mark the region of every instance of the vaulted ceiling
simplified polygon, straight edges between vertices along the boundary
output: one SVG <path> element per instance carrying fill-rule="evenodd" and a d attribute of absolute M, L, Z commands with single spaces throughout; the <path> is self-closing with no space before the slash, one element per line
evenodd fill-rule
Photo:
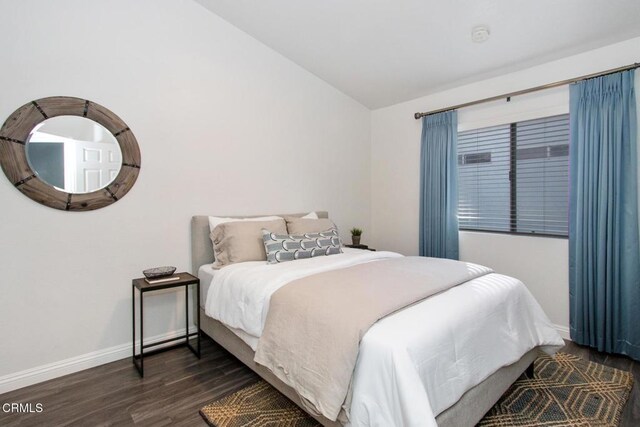
<path fill-rule="evenodd" d="M 390 105 L 462 84 L 517 70 L 627 39 L 640 35 L 640 0 L 301 0 L 196 0 L 203 6 L 350 96 L 372 109 Z M 471 39 L 472 27 L 486 24 L 491 36 L 484 43 L 474 43 Z"/>

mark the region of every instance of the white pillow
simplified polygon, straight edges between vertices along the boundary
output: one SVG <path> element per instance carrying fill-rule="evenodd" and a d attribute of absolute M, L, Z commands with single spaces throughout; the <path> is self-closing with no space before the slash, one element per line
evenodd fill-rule
<path fill-rule="evenodd" d="M 209 216 L 209 221 L 210 233 L 217 225 L 228 222 L 245 221 L 268 221 L 272 220 L 283 219 L 282 217 L 278 216 L 270 216 L 251 218 L 239 218 L 221 217 L 217 217 Z M 307 219 L 320 219 L 315 211 L 301 217 Z"/>
<path fill-rule="evenodd" d="M 239 218 L 221 217 L 217 217 L 209 216 L 209 222 L 210 232 L 214 230 L 215 227 L 221 224 L 229 222 L 246 221 L 268 221 L 282 219 L 284 218 L 277 216 L 270 216 L 251 218 Z"/>

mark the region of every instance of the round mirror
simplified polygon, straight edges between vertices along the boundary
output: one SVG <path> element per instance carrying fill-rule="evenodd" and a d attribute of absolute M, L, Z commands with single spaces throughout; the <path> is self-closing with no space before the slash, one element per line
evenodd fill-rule
<path fill-rule="evenodd" d="M 87 118 L 75 116 L 60 116 L 47 119 L 34 127 L 25 144 L 28 163 L 39 178 L 61 191 L 74 194 L 89 193 L 107 187 L 117 176 L 122 166 L 122 153 L 115 137 L 103 126 Z"/>
<path fill-rule="evenodd" d="M 11 184 L 26 196 L 43 205 L 57 209 L 71 211 L 86 211 L 102 208 L 114 203 L 126 195 L 136 182 L 140 169 L 141 161 L 139 147 L 131 129 L 120 118 L 107 108 L 85 99 L 70 97 L 48 97 L 29 102 L 11 114 L 0 129 L 0 165 Z"/>

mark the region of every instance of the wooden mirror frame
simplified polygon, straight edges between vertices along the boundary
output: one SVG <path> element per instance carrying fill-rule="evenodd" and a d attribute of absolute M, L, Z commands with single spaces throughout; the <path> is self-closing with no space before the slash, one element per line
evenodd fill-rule
<path fill-rule="evenodd" d="M 52 208 L 69 211 L 88 211 L 105 207 L 121 199 L 133 186 L 137 179 L 140 170 L 141 160 L 140 151 L 135 137 L 125 122 L 107 108 L 88 100 L 72 97 L 49 97 L 36 100 L 22 106 L 9 116 L 0 130 L 0 163 L 5 174 L 12 184 L 26 196 L 39 203 Z M 57 116 L 78 116 L 88 118 L 100 124 L 113 134 L 119 145 L 122 155 L 122 165 L 116 178 L 104 188 L 90 193 L 70 193 L 59 190 L 40 179 L 27 160 L 26 145 L 30 132 L 39 124 L 45 120 Z"/>

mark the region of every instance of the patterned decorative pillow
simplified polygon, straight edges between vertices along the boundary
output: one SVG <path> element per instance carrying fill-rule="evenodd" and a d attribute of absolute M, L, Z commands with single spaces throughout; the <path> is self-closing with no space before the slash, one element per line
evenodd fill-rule
<path fill-rule="evenodd" d="M 263 240 L 267 256 L 267 263 L 272 264 L 300 259 L 331 255 L 335 254 L 342 253 L 342 242 L 336 229 L 331 229 L 317 233 L 293 234 L 280 234 L 272 233 L 267 230 L 263 229 Z"/>

